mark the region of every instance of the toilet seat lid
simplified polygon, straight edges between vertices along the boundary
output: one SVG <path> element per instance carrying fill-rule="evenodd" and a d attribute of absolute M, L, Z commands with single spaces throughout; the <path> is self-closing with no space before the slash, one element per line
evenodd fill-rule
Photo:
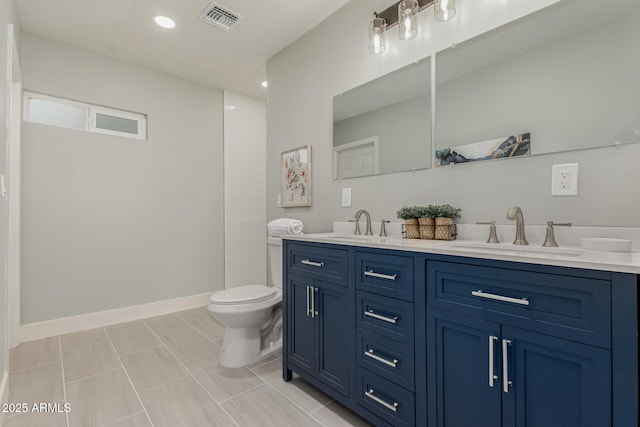
<path fill-rule="evenodd" d="M 262 285 L 246 285 L 228 289 L 214 293 L 210 299 L 212 303 L 221 304 L 243 304 L 263 301 L 273 297 L 276 293 L 275 288 Z"/>

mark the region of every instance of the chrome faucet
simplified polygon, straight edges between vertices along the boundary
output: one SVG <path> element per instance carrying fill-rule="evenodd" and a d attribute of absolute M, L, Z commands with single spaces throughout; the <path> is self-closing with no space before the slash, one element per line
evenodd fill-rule
<path fill-rule="evenodd" d="M 366 219 L 366 228 L 365 235 L 373 235 L 371 227 L 371 219 L 370 215 L 367 210 L 361 209 L 356 212 L 355 216 L 356 228 L 356 232 L 353 234 L 360 234 L 359 231 L 359 221 L 362 214 L 364 214 Z"/>
<path fill-rule="evenodd" d="M 516 234 L 515 239 L 513 243 L 515 245 L 529 245 L 528 241 L 526 240 L 523 215 L 521 208 L 516 206 L 516 207 L 509 208 L 506 214 L 506 218 L 512 220 L 516 219 Z"/>

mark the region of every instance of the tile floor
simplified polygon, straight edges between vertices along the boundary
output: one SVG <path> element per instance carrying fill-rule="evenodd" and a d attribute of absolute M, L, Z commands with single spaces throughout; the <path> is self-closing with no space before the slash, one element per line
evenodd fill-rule
<path fill-rule="evenodd" d="M 281 378 L 281 359 L 275 356 L 248 368 L 226 369 L 218 365 L 223 328 L 209 316 L 206 307 L 96 329 L 24 343 L 10 352 L 9 403 L 50 403 L 70 403 L 70 413 L 44 413 L 32 412 L 7 416 L 3 426 L 89 427 L 198 426 L 369 426 L 364 420 L 298 377 L 286 384 Z"/>

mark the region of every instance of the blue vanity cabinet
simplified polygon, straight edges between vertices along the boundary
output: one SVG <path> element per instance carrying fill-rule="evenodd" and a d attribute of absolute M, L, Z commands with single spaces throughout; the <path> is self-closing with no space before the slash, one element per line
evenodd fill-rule
<path fill-rule="evenodd" d="M 611 354 L 610 350 L 514 328 L 503 326 L 500 338 L 502 363 L 500 365 L 502 372 L 502 426 L 535 427 L 559 426 L 566 427 L 604 427 L 612 425 L 611 408 Z M 505 386 L 505 374 L 507 382 Z"/>
<path fill-rule="evenodd" d="M 609 350 L 544 335 L 439 310 L 429 310 L 428 321 L 434 334 L 429 351 L 434 379 L 430 385 L 433 401 L 429 413 L 430 425 L 454 427 L 459 426 L 498 427 L 502 426 L 539 427 L 555 426 L 564 427 L 603 427 L 611 425 L 611 359 Z"/>
<path fill-rule="evenodd" d="M 639 279 L 632 274 L 417 252 L 285 239 L 283 245 L 283 378 L 288 382 L 294 373 L 379 427 L 626 427 L 638 425 L 639 387 L 638 375 Z"/>
<path fill-rule="evenodd" d="M 635 275 L 621 275 L 623 280 L 617 280 L 611 273 L 566 268 L 528 266 L 516 263 L 485 262 L 491 266 L 460 262 L 427 261 L 427 424 L 433 427 L 463 427 L 474 426 L 517 427 L 603 427 L 637 425 L 637 409 L 629 412 L 619 411 L 617 420 L 613 413 L 612 396 L 623 401 L 627 398 L 620 383 L 614 380 L 616 372 L 635 370 L 636 384 L 626 389 L 637 406 L 637 293 L 630 294 L 635 299 L 617 302 L 618 287 L 625 287 L 625 282 L 636 282 Z M 630 343 L 612 339 L 612 320 L 618 319 L 611 306 L 620 307 L 621 311 L 636 313 L 634 322 L 628 325 Z M 635 353 L 636 361 L 625 369 L 615 361 L 629 351 Z M 635 283 L 626 283 L 631 290 Z"/>
<path fill-rule="evenodd" d="M 350 396 L 351 378 L 355 363 L 352 356 L 355 340 L 353 316 L 349 314 L 353 309 L 353 282 L 348 280 L 348 270 L 346 266 L 349 255 L 347 250 L 334 248 L 321 250 L 311 245 L 293 244 L 288 246 L 286 255 L 289 262 L 285 267 L 288 271 L 296 271 L 285 275 L 285 313 L 286 361 L 298 372 L 305 372 L 332 389 L 347 397 Z M 326 265 L 329 269 L 323 270 Z"/>
<path fill-rule="evenodd" d="M 414 257 L 389 252 L 357 250 L 355 255 L 356 265 L 356 319 L 357 349 L 356 356 L 358 365 L 355 398 L 357 403 L 396 427 L 415 425 L 415 330 Z"/>

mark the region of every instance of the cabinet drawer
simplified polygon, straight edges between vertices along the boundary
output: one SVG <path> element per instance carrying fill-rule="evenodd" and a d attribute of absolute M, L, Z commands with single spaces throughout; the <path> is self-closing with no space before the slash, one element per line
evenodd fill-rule
<path fill-rule="evenodd" d="M 413 259 L 408 257 L 388 255 L 384 255 L 361 252 L 356 253 L 356 287 L 362 290 L 401 299 L 408 301 L 413 301 Z"/>
<path fill-rule="evenodd" d="M 314 277 L 323 277 L 344 280 L 343 286 L 347 286 L 346 282 L 348 274 L 348 251 L 344 249 L 311 246 L 300 244 L 289 244 L 287 256 L 288 268 L 290 273 L 301 274 Z"/>
<path fill-rule="evenodd" d="M 459 312 L 506 324 L 607 348 L 611 347 L 611 286 L 609 281 L 605 280 L 556 274 L 478 266 L 458 263 L 427 262 L 427 305 Z"/>
<path fill-rule="evenodd" d="M 357 308 L 356 326 L 382 336 L 413 346 L 414 340 L 414 317 L 413 304 L 411 303 L 361 291 L 356 291 L 356 310 Z"/>
<path fill-rule="evenodd" d="M 357 359 L 359 365 L 380 376 L 410 390 L 414 391 L 414 348 L 379 336 L 361 329 L 357 329 Z"/>
<path fill-rule="evenodd" d="M 413 426 L 415 418 L 415 400 L 413 392 L 407 390 L 397 385 L 366 370 L 359 367 L 357 370 L 357 375 L 358 393 L 356 399 L 357 403 L 388 422 L 394 426 Z"/>

